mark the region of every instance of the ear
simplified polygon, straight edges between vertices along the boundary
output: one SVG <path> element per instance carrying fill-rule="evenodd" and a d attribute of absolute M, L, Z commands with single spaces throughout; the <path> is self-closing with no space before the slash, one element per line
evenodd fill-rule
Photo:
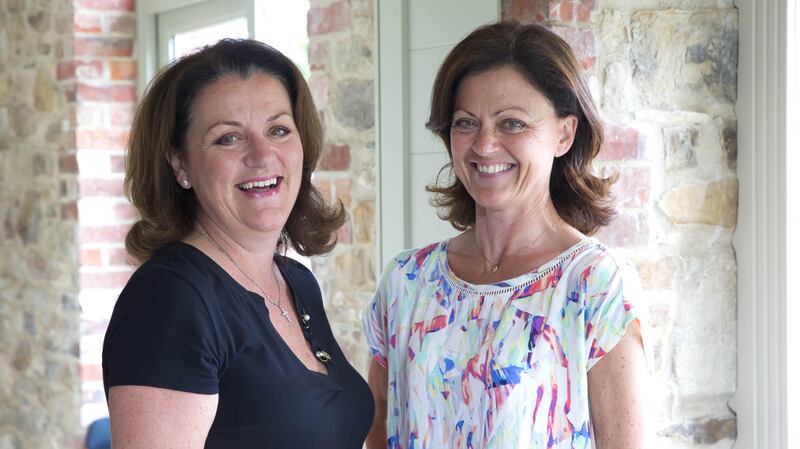
<path fill-rule="evenodd" d="M 574 115 L 570 115 L 559 119 L 559 126 L 560 134 L 555 155 L 555 157 L 560 157 L 567 153 L 571 147 L 574 141 L 578 124 L 578 118 Z"/>
<path fill-rule="evenodd" d="M 183 160 L 181 158 L 176 151 L 170 150 L 166 156 L 178 183 L 181 187 L 187 189 L 191 187 L 191 182 Z"/>

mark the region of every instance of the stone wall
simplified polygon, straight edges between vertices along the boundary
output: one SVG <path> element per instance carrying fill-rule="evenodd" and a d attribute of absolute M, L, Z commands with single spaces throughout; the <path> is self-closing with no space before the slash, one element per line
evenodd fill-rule
<path fill-rule="evenodd" d="M 78 317 L 77 245 L 76 166 L 74 154 L 72 108 L 75 98 L 74 79 L 58 70 L 62 63 L 71 59 L 73 49 L 72 28 L 73 13 L 72 2 L 45 0 L 6 0 L 0 3 L 0 198 L 2 227 L 0 231 L 0 394 L 0 449 L 28 449 L 73 447 L 79 439 Z"/>
<path fill-rule="evenodd" d="M 310 42 L 309 59 L 311 70 L 310 86 L 325 125 L 327 145 L 315 176 L 316 185 L 330 196 L 341 199 L 347 208 L 348 220 L 339 235 L 339 244 L 329 256 L 312 258 L 313 270 L 320 281 L 326 303 L 326 311 L 340 345 L 350 360 L 362 373 L 366 373 L 368 354 L 361 335 L 360 311 L 374 293 L 376 248 L 374 227 L 377 162 L 375 155 L 374 80 L 375 74 L 373 0 L 311 0 L 308 18 L 308 30 Z"/>
<path fill-rule="evenodd" d="M 730 448 L 736 435 L 735 418 L 726 403 L 736 388 L 736 263 L 731 239 L 737 211 L 735 95 L 737 74 L 737 13 L 731 0 L 636 0 L 575 1 L 503 0 L 503 17 L 547 24 L 573 44 L 608 127 L 599 169 L 618 171 L 622 175 L 615 189 L 620 213 L 614 222 L 598 236 L 631 259 L 639 270 L 651 315 L 654 374 L 650 390 L 657 434 L 656 448 Z"/>

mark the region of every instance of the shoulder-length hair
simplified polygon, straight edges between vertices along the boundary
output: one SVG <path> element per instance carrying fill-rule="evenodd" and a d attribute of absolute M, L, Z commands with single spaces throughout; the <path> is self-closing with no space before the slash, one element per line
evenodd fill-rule
<path fill-rule="evenodd" d="M 525 25 L 514 22 L 500 22 L 478 28 L 457 44 L 448 55 L 439 70 L 433 87 L 430 116 L 426 126 L 444 142 L 451 161 L 441 169 L 439 177 L 449 171 L 451 183 L 440 186 L 439 180 L 425 189 L 434 194 L 431 204 L 440 208 L 439 216 L 459 230 L 465 230 L 475 223 L 475 202 L 459 179 L 452 175 L 452 156 L 450 135 L 456 92 L 461 81 L 469 75 L 501 67 L 510 67 L 516 70 L 549 100 L 559 118 L 574 114 L 578 119 L 576 134 L 572 147 L 566 154 L 555 159 L 549 185 L 550 195 L 556 210 L 563 219 L 583 233 L 591 236 L 599 227 L 609 223 L 614 214 L 609 189 L 617 177 L 601 178 L 592 173 L 592 160 L 597 156 L 603 141 L 603 127 L 589 90 L 580 73 L 580 67 L 572 50 L 562 38 L 542 26 L 534 24 Z"/>
<path fill-rule="evenodd" d="M 150 84 L 136 112 L 127 148 L 125 186 L 126 194 L 141 216 L 126 235 L 126 249 L 133 259 L 141 263 L 163 246 L 181 240 L 194 228 L 197 217 L 197 200 L 193 190 L 181 188 L 168 161 L 170 153 L 183 154 L 186 150 L 186 137 L 195 101 L 202 90 L 225 76 L 235 75 L 245 79 L 256 71 L 279 79 L 288 93 L 303 149 L 302 179 L 297 198 L 278 244 L 278 251 L 290 244 L 300 255 L 315 255 L 330 251 L 336 243 L 335 232 L 344 222 L 345 214 L 341 200 L 330 206 L 311 182 L 311 176 L 323 150 L 323 129 L 308 86 L 301 72 L 286 56 L 268 45 L 252 40 L 225 39 L 178 60 L 161 71 Z"/>

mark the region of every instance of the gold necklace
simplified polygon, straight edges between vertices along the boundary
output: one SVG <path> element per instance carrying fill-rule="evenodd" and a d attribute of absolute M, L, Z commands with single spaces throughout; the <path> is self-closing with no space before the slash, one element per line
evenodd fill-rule
<path fill-rule="evenodd" d="M 237 269 L 244 276 L 257 286 L 268 302 L 272 304 L 279 309 L 280 313 L 287 322 L 291 322 L 288 311 L 282 305 L 282 297 L 280 287 L 280 282 L 278 281 L 277 274 L 274 267 L 272 268 L 278 290 L 278 302 L 274 301 L 262 286 L 244 271 L 239 265 L 222 247 L 205 228 L 199 221 L 197 222 L 200 227 L 216 248 L 220 250 Z"/>
<path fill-rule="evenodd" d="M 491 265 L 491 272 L 496 273 L 499 269 L 502 262 L 503 258 L 516 254 L 523 250 L 531 247 L 537 243 L 545 234 L 545 232 L 543 232 L 532 241 L 519 250 L 513 253 L 507 255 L 505 254 L 501 255 L 500 259 L 496 263 L 484 255 L 483 250 L 478 242 L 477 237 L 477 232 L 473 230 L 473 238 L 477 248 L 480 256 L 487 262 Z"/>

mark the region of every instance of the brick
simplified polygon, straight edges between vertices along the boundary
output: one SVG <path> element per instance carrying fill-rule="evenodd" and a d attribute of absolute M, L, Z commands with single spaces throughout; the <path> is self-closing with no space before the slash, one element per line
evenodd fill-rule
<path fill-rule="evenodd" d="M 117 127 L 123 127 L 128 128 L 132 125 L 134 113 L 134 107 L 120 107 L 118 108 L 113 108 L 109 110 L 110 120 L 110 125 Z"/>
<path fill-rule="evenodd" d="M 96 86 L 80 83 L 78 89 L 77 98 L 82 101 L 122 102 L 134 102 L 136 98 L 135 87 L 130 85 Z"/>
<path fill-rule="evenodd" d="M 351 221 L 349 218 L 337 231 L 337 244 L 351 244 L 353 240 L 352 237 L 352 230 Z"/>
<path fill-rule="evenodd" d="M 344 30 L 349 27 L 350 23 L 349 11 L 347 7 L 347 3 L 343 1 L 338 1 L 325 6 L 313 7 L 309 10 L 307 24 L 308 35 L 311 36 L 336 32 Z"/>
<path fill-rule="evenodd" d="M 108 11 L 129 11 L 131 12 L 135 10 L 135 0 L 74 0 L 73 7 L 77 10 L 85 9 L 89 10 Z"/>
<path fill-rule="evenodd" d="M 137 64 L 135 60 L 116 60 L 109 62 L 110 74 L 112 80 L 135 80 L 137 73 Z"/>
<path fill-rule="evenodd" d="M 311 71 L 320 70 L 325 70 L 329 56 L 328 55 L 328 45 L 325 43 L 313 42 L 310 44 L 309 55 L 309 62 Z"/>
<path fill-rule="evenodd" d="M 627 212 L 620 212 L 609 225 L 599 230 L 597 234 L 598 239 L 611 247 L 626 248 L 646 245 L 650 239 L 650 231 L 646 212 L 641 211 Z"/>
<path fill-rule="evenodd" d="M 94 13 L 76 12 L 73 27 L 74 31 L 80 33 L 100 33 L 101 31 L 100 16 Z"/>
<path fill-rule="evenodd" d="M 321 179 L 317 178 L 313 180 L 313 184 L 322 195 L 326 201 L 330 201 L 331 197 L 331 183 L 329 179 Z"/>
<path fill-rule="evenodd" d="M 102 61 L 91 61 L 83 60 L 74 62 L 75 68 L 75 77 L 81 80 L 95 80 L 104 78 L 103 65 Z"/>
<path fill-rule="evenodd" d="M 128 132 L 125 130 L 101 129 L 78 129 L 76 132 L 76 144 L 79 149 L 123 149 L 127 146 Z"/>
<path fill-rule="evenodd" d="M 320 170 L 338 171 L 349 170 L 351 158 L 350 155 L 350 147 L 346 144 L 340 145 L 332 144 L 328 144 L 323 152 L 318 168 Z"/>
<path fill-rule="evenodd" d="M 77 202 L 73 201 L 67 203 L 61 204 L 60 209 L 60 219 L 67 221 L 76 221 L 79 217 Z"/>
<path fill-rule="evenodd" d="M 129 279 L 132 273 L 129 269 L 125 271 L 93 272 L 80 272 L 80 289 L 119 289 L 123 288 Z"/>
<path fill-rule="evenodd" d="M 604 131 L 605 137 L 604 142 L 598 157 L 599 160 L 603 160 L 618 161 L 640 159 L 643 155 L 644 141 L 644 136 L 635 129 L 624 126 L 607 126 Z"/>
<path fill-rule="evenodd" d="M 575 15 L 577 22 L 588 22 L 590 19 L 592 10 L 586 6 L 582 4 L 578 4 L 576 7 L 576 15 Z"/>
<path fill-rule="evenodd" d="M 125 157 L 123 156 L 112 155 L 110 158 L 110 168 L 112 173 L 125 173 Z"/>
<path fill-rule="evenodd" d="M 79 254 L 79 260 L 81 266 L 102 266 L 102 254 L 100 249 L 92 248 L 90 249 L 80 249 Z"/>
<path fill-rule="evenodd" d="M 590 69 L 595 65 L 596 59 L 596 44 L 594 32 L 590 29 L 579 29 L 567 27 L 553 27 L 552 31 L 562 37 L 572 48 L 576 57 L 584 70 Z"/>
<path fill-rule="evenodd" d="M 568 21 L 574 20 L 575 16 L 575 6 L 572 1 L 567 0 L 551 4 L 550 11 L 550 20 Z"/>
<path fill-rule="evenodd" d="M 123 242 L 131 225 L 107 225 L 105 226 L 81 226 L 79 232 L 80 242 L 83 244 L 110 243 L 118 243 Z"/>
<path fill-rule="evenodd" d="M 613 189 L 617 202 L 617 206 L 622 207 L 642 207 L 647 204 L 650 198 L 650 168 L 644 167 L 634 167 L 620 169 L 620 176 Z"/>
<path fill-rule="evenodd" d="M 340 199 L 343 203 L 345 208 L 349 209 L 351 201 L 351 192 L 352 182 L 350 178 L 339 178 L 334 181 L 334 190 L 336 198 Z"/>
<path fill-rule="evenodd" d="M 138 213 L 134 206 L 127 202 L 115 204 L 113 208 L 115 217 L 122 220 L 133 220 L 138 219 Z"/>
<path fill-rule="evenodd" d="M 82 382 L 93 381 L 103 381 L 102 368 L 100 364 L 80 364 L 80 378 Z"/>
<path fill-rule="evenodd" d="M 75 42 L 75 55 L 81 57 L 131 57 L 133 49 L 133 38 L 105 37 L 76 37 Z"/>
<path fill-rule="evenodd" d="M 127 252 L 123 246 L 118 248 L 108 248 L 108 264 L 112 266 L 126 266 L 130 265 Z"/>
<path fill-rule="evenodd" d="M 57 80 L 61 81 L 74 78 L 76 73 L 74 60 L 67 62 L 62 62 L 58 63 L 57 68 Z"/>
<path fill-rule="evenodd" d="M 64 154 L 59 156 L 59 174 L 78 174 L 78 165 L 77 158 L 75 154 Z"/>
<path fill-rule="evenodd" d="M 503 0 L 502 13 L 503 20 L 514 20 L 525 23 L 542 23 L 548 18 L 550 0 Z"/>
<path fill-rule="evenodd" d="M 120 34 L 131 36 L 135 36 L 136 26 L 135 16 L 129 14 L 120 14 L 122 15 L 115 14 L 113 15 L 109 14 L 104 16 L 102 22 L 104 31 L 109 33 Z"/>
<path fill-rule="evenodd" d="M 81 178 L 79 181 L 79 191 L 81 197 L 106 197 L 104 196 L 120 197 L 124 196 L 122 179 L 89 179 Z"/>

